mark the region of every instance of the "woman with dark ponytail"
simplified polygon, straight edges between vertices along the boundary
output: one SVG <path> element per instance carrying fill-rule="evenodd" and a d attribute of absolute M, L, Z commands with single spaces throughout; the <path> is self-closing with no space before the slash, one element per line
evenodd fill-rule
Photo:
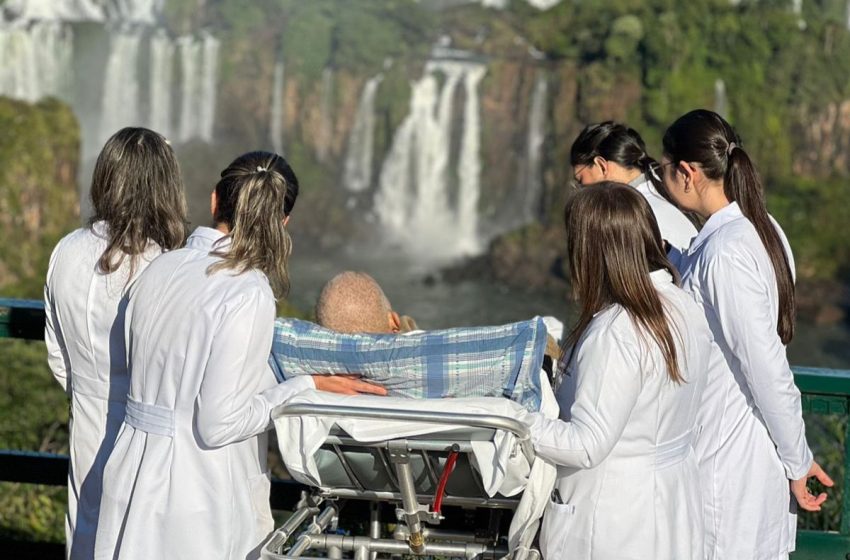
<path fill-rule="evenodd" d="M 668 190 L 680 206 L 708 220 L 689 248 L 682 267 L 683 285 L 701 304 L 726 361 L 699 413 L 704 430 L 698 441 L 706 519 L 707 558 L 772 560 L 786 557 L 794 549 L 796 526 L 796 505 L 810 511 L 819 510 L 827 494 L 814 496 L 805 488 L 808 477 L 816 477 L 828 487 L 833 483 L 814 460 L 807 444 L 800 397 L 787 360 L 785 346 L 793 338 L 795 315 L 793 256 L 783 231 L 767 212 L 762 182 L 738 135 L 722 117 L 708 110 L 695 110 L 683 116 L 668 128 L 664 137 L 663 178 Z"/>
<path fill-rule="evenodd" d="M 604 181 L 613 181 L 631 185 L 648 201 L 658 223 L 662 237 L 669 245 L 668 255 L 676 265 L 679 255 L 686 250 L 691 241 L 697 234 L 697 230 L 691 222 L 674 204 L 669 198 L 660 177 L 658 163 L 648 155 L 644 141 L 634 129 L 612 121 L 589 125 L 577 137 L 571 148 L 571 162 L 576 183 L 583 186 L 590 185 Z"/>
<path fill-rule="evenodd" d="M 126 317 L 127 360 L 131 379 L 124 422 L 104 471 L 104 490 L 96 541 L 96 558 L 257 558 L 260 545 L 274 527 L 268 499 L 270 489 L 266 463 L 267 436 L 271 410 L 303 390 L 315 388 L 347 393 L 386 393 L 382 388 L 344 376 L 303 376 L 278 384 L 268 362 L 272 342 L 276 300 L 288 291 L 287 262 L 291 246 L 286 224 L 298 193 L 298 180 L 284 158 L 268 152 L 251 152 L 236 159 L 223 171 L 210 200 L 215 228 L 198 227 L 189 238 L 185 247 L 156 258 L 130 289 Z"/>

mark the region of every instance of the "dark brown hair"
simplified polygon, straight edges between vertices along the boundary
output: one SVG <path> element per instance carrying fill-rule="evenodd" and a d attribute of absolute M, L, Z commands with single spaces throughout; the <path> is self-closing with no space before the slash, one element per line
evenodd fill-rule
<path fill-rule="evenodd" d="M 292 169 L 283 157 L 269 152 L 256 151 L 247 153 L 235 159 L 221 174 L 221 178 L 215 188 L 217 203 L 214 221 L 229 226 L 230 246 L 226 249 L 219 249 L 212 252 L 224 260 L 209 267 L 210 274 L 223 269 L 233 269 L 240 273 L 252 269 L 258 269 L 266 275 L 276 297 L 284 297 L 289 290 L 288 261 L 291 250 L 291 240 L 283 222 L 292 210 L 299 191 L 298 181 Z"/>
<path fill-rule="evenodd" d="M 771 262 L 777 282 L 779 305 L 777 332 L 784 344 L 788 344 L 794 337 L 796 308 L 793 276 L 788 258 L 779 234 L 767 211 L 762 181 L 751 159 L 742 146 L 740 138 L 731 126 L 719 114 L 706 110 L 694 110 L 677 119 L 667 130 L 663 139 L 664 152 L 674 165 L 682 161 L 698 164 L 707 178 L 714 180 L 722 180 L 725 195 L 728 200 L 737 202 L 743 214 L 754 226 Z"/>
<path fill-rule="evenodd" d="M 627 185 L 607 181 L 576 191 L 567 203 L 564 214 L 568 248 L 568 261 L 573 293 L 581 307 L 579 319 L 567 338 L 566 345 L 575 347 L 596 313 L 613 304 L 621 305 L 642 334 L 648 334 L 658 345 L 664 357 L 670 379 L 678 383 L 682 380 L 673 333 L 663 304 L 650 276 L 651 271 L 664 269 L 671 273 L 675 283 L 679 284 L 679 274 L 666 256 L 659 230 L 650 206 L 643 196 Z"/>
<path fill-rule="evenodd" d="M 176 249 L 183 244 L 186 234 L 186 204 L 180 170 L 175 154 L 163 136 L 149 129 L 128 127 L 120 130 L 107 141 L 97 159 L 93 174 L 90 194 L 94 210 L 89 226 L 101 220 L 107 223 L 108 243 L 98 262 L 98 269 L 106 274 L 116 271 L 128 255 L 131 259 L 131 276 L 138 258 L 152 241 L 164 251 Z"/>
<path fill-rule="evenodd" d="M 638 132 L 624 124 L 611 121 L 606 121 L 601 123 L 587 125 L 579 134 L 572 144 L 570 154 L 571 164 L 574 168 L 579 165 L 591 165 L 596 157 L 601 157 L 608 161 L 613 162 L 627 169 L 638 169 L 663 197 L 676 206 L 675 201 L 670 197 L 658 173 L 660 167 L 657 161 L 649 155 L 644 141 Z"/>

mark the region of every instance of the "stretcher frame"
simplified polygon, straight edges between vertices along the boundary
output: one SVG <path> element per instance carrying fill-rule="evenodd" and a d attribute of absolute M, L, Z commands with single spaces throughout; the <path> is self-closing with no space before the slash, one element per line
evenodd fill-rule
<path fill-rule="evenodd" d="M 332 431 L 321 447 L 332 450 L 358 488 L 319 487 L 303 493 L 292 516 L 272 534 L 261 549 L 261 558 L 268 560 L 305 560 L 309 558 L 340 559 L 351 553 L 355 560 L 375 560 L 379 554 L 393 558 L 408 556 L 433 556 L 457 558 L 502 558 L 509 552 L 497 524 L 492 522 L 494 511 L 515 510 L 520 497 L 487 497 L 479 477 L 473 477 L 478 483 L 479 496 L 461 496 L 445 493 L 445 482 L 451 474 L 452 456 L 465 455 L 468 462 L 473 452 L 471 440 L 459 440 L 459 429 L 476 430 L 476 439 L 492 439 L 498 430 L 510 433 L 515 437 L 511 454 L 522 453 L 531 465 L 534 458 L 528 428 L 516 419 L 497 415 L 410 411 L 385 408 L 318 404 L 291 404 L 277 407 L 272 416 L 312 416 L 354 419 L 415 422 L 445 426 L 446 430 L 423 437 L 403 437 L 374 442 L 359 442 L 340 431 Z M 340 450 L 342 446 L 372 449 L 379 457 L 394 487 L 393 491 L 374 491 L 366 488 Z M 487 508 L 491 513 L 491 525 L 484 534 L 476 534 L 474 526 L 471 531 L 449 531 L 437 528 L 444 518 L 440 510 L 441 505 L 456 506 L 467 509 Z M 339 532 L 339 511 L 347 500 L 365 500 L 370 502 L 370 515 L 365 535 L 329 534 Z M 418 454 L 424 462 L 429 482 L 438 488 L 433 496 L 416 490 L 410 457 Z M 381 519 L 380 502 L 395 504 L 395 520 Z M 439 474 L 434 467 L 441 463 L 431 455 L 447 453 L 448 473 Z M 383 528 L 388 524 L 396 524 L 391 535 L 383 536 Z"/>

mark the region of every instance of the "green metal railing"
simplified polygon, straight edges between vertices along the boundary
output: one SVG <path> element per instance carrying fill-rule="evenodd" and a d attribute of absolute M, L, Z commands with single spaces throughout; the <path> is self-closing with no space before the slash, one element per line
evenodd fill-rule
<path fill-rule="evenodd" d="M 843 479 L 835 481 L 838 488 L 845 489 L 850 487 L 850 470 L 847 466 L 850 459 L 850 401 L 850 370 L 837 370 L 802 367 L 794 367 L 795 380 L 803 395 L 803 411 L 810 415 L 837 415 L 843 419 L 844 444 L 843 457 L 844 468 Z M 65 456 L 9 450 L 0 450 L 0 481 L 61 485 L 66 483 L 68 460 Z M 797 539 L 797 552 L 792 555 L 793 560 L 850 560 L 850 492 L 842 491 L 840 530 L 834 531 L 800 530 Z M 39 301 L 0 299 L 0 338 L 14 338 L 32 340 L 42 340 L 45 322 L 43 303 Z M 273 509 L 291 509 L 300 493 L 301 486 L 290 481 L 277 480 L 272 483 L 271 501 Z M 0 550 L 5 549 L 0 542 Z"/>

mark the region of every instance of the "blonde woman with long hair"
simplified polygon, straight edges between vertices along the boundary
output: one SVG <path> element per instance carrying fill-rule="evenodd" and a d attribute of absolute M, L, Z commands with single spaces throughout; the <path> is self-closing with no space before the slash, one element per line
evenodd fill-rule
<path fill-rule="evenodd" d="M 278 384 L 267 362 L 272 342 L 276 297 L 284 296 L 288 288 L 287 262 L 291 243 L 285 226 L 298 193 L 297 177 L 282 157 L 266 152 L 251 152 L 239 157 L 223 171 L 212 195 L 213 228 L 198 227 L 183 248 L 154 260 L 129 293 L 126 338 L 131 381 L 125 421 L 105 470 L 103 498 L 96 545 L 96 558 L 254 558 L 273 525 L 269 503 L 269 480 L 266 464 L 267 435 L 272 409 L 300 391 L 314 388 L 350 392 L 384 393 L 383 389 L 346 377 L 301 377 Z"/>
<path fill-rule="evenodd" d="M 146 128 L 123 128 L 106 142 L 96 162 L 90 192 L 94 214 L 87 226 L 70 233 L 59 242 L 51 257 L 44 290 L 46 319 L 45 341 L 50 369 L 70 398 L 68 504 L 66 523 L 67 558 L 92 558 L 100 504 L 103 469 L 122 422 L 129 382 L 124 351 L 124 297 L 137 276 L 162 252 L 179 248 L 185 240 L 186 208 L 179 166 L 174 153 L 163 136 Z"/>
<path fill-rule="evenodd" d="M 574 294 L 580 305 L 580 315 L 568 338 L 563 380 L 556 392 L 561 411 L 560 419 L 550 420 L 538 413 L 528 415 L 536 454 L 558 465 L 558 479 L 542 524 L 541 549 L 545 558 L 595 559 L 658 559 L 697 560 L 702 558 L 702 522 L 697 465 L 692 446 L 697 431 L 696 414 L 706 383 L 711 360 L 720 358 L 702 311 L 680 287 L 677 272 L 665 255 L 661 236 L 650 206 L 641 194 L 625 184 L 605 182 L 577 191 L 565 209 L 569 267 Z"/>

